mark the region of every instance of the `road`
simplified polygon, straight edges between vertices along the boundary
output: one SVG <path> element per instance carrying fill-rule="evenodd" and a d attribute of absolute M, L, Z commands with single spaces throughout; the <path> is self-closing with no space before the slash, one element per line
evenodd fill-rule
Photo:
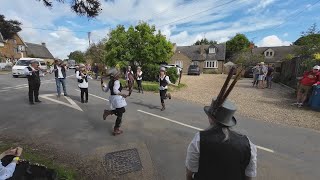
<path fill-rule="evenodd" d="M 67 84 L 68 98 L 62 97 L 58 99 L 55 95 L 55 84 L 52 74 L 42 78 L 42 84 L 40 88 L 40 99 L 44 102 L 34 105 L 28 105 L 26 78 L 13 78 L 9 75 L 0 75 L 0 115 L 0 134 L 5 134 L 10 137 L 28 140 L 32 139 L 36 143 L 45 143 L 53 147 L 64 148 L 64 151 L 78 153 L 83 156 L 94 155 L 103 160 L 106 153 L 133 148 L 138 149 L 143 170 L 122 176 L 122 179 L 158 179 L 175 180 L 184 179 L 185 173 L 184 161 L 187 147 L 196 132 L 208 126 L 208 121 L 201 105 L 175 99 L 166 101 L 167 108 L 164 112 L 160 111 L 159 94 L 149 93 L 141 94 L 135 93 L 127 99 L 128 104 L 126 113 L 124 115 L 122 127 L 124 131 L 122 135 L 115 137 L 111 135 L 115 117 L 109 116 L 106 121 L 101 120 L 103 109 L 108 106 L 108 95 L 100 90 L 99 81 L 91 80 L 89 84 L 89 101 L 86 105 L 81 103 L 77 83 L 72 70 L 68 74 Z M 267 123 L 246 118 L 236 115 L 238 122 L 236 130 L 247 134 L 253 143 L 258 144 L 258 179 L 305 179 L 312 180 L 320 179 L 320 173 L 319 169 L 320 163 L 320 133 L 316 131 Z"/>

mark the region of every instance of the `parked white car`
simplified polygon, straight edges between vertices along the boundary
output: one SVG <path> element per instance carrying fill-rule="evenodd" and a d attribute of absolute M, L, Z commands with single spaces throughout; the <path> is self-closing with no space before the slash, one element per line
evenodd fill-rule
<path fill-rule="evenodd" d="M 39 65 L 39 66 L 43 71 L 47 71 L 47 67 L 46 63 L 43 59 L 37 58 L 20 58 L 17 62 L 12 68 L 12 74 L 14 78 L 21 76 L 25 77 L 24 71 L 26 67 L 28 67 L 30 65 L 31 61 L 35 60 L 38 61 Z M 40 76 L 44 76 L 44 74 L 41 70 L 40 75 Z"/>
<path fill-rule="evenodd" d="M 164 65 L 165 68 L 174 68 L 172 67 L 176 68 L 178 76 L 180 73 L 180 71 L 183 69 L 178 65 L 174 64 L 170 64 L 168 65 Z"/>

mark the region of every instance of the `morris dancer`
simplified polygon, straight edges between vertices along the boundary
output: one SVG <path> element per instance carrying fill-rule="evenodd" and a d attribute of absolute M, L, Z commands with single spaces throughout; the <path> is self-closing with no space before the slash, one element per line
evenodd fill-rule
<path fill-rule="evenodd" d="M 92 77 L 90 77 L 85 69 L 85 65 L 84 64 L 80 64 L 79 67 L 79 71 L 76 72 L 76 77 L 78 80 L 78 87 L 80 88 L 81 92 L 80 94 L 81 98 L 81 103 L 88 103 L 88 78 L 92 79 Z M 85 96 L 85 101 L 84 98 L 84 94 Z"/>
<path fill-rule="evenodd" d="M 171 94 L 169 93 L 167 93 L 168 85 L 171 85 L 176 86 L 175 84 L 171 83 L 169 76 L 166 75 L 166 71 L 165 67 L 161 67 L 160 69 L 159 80 L 158 79 L 159 83 L 159 88 L 161 104 L 162 106 L 161 111 L 164 111 L 165 109 L 165 105 L 164 100 L 168 98 L 171 99 Z"/>
<path fill-rule="evenodd" d="M 236 108 L 234 104 L 226 99 L 230 93 L 240 76 L 241 71 L 237 76 L 226 92 L 226 89 L 235 69 L 233 68 L 229 73 L 228 77 L 217 98 L 213 98 L 211 106 L 205 106 L 204 110 L 208 117 L 210 127 L 203 131 L 198 132 L 193 139 L 188 147 L 186 161 L 186 179 L 189 180 L 219 179 L 228 180 L 247 180 L 256 177 L 257 159 L 257 150 L 255 145 L 249 140 L 247 136 L 243 135 L 231 130 L 231 127 L 236 125 L 237 122 L 233 115 L 235 114 Z"/>
<path fill-rule="evenodd" d="M 120 74 L 119 70 L 114 69 L 108 72 L 111 72 L 111 77 L 109 82 L 108 85 L 107 85 L 103 83 L 103 79 L 101 77 L 101 82 L 102 90 L 107 93 L 110 89 L 110 94 L 109 98 L 110 108 L 112 110 L 104 110 L 103 117 L 104 121 L 108 115 L 113 115 L 114 113 L 117 117 L 114 128 L 113 135 L 118 135 L 124 132 L 120 129 L 120 127 L 122 120 L 123 113 L 125 113 L 125 106 L 127 106 L 125 99 L 127 95 L 121 93 L 122 89 L 122 86 L 119 80 Z"/>
<path fill-rule="evenodd" d="M 142 74 L 141 67 L 137 67 L 136 78 L 137 84 L 138 86 L 138 90 L 139 94 L 141 91 L 143 95 L 142 79 Z"/>

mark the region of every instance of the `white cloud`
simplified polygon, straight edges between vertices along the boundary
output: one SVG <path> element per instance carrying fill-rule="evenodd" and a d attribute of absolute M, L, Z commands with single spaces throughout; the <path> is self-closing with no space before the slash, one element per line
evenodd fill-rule
<path fill-rule="evenodd" d="M 287 32 L 282 35 L 285 37 L 287 37 L 289 34 Z"/>
<path fill-rule="evenodd" d="M 254 7 L 249 9 L 248 11 L 251 12 L 264 10 L 264 9 L 275 2 L 277 0 L 260 0 L 258 4 Z"/>
<path fill-rule="evenodd" d="M 266 37 L 265 37 L 259 42 L 256 44 L 260 47 L 265 47 L 282 46 L 288 46 L 292 44 L 291 42 L 282 40 L 277 36 L 275 35 L 271 35 Z"/>

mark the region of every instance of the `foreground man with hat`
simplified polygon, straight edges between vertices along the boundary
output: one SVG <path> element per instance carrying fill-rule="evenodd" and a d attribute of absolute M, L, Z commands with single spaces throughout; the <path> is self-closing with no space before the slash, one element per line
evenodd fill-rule
<path fill-rule="evenodd" d="M 115 114 L 117 117 L 114 128 L 113 135 L 118 135 L 124 132 L 120 130 L 120 126 L 122 122 L 122 117 L 125 112 L 125 106 L 127 106 L 125 99 L 127 95 L 121 93 L 122 89 L 122 85 L 119 80 L 120 75 L 119 71 L 115 69 L 111 69 L 108 73 L 112 75 L 108 84 L 103 83 L 103 79 L 101 77 L 101 86 L 103 91 L 106 92 L 110 91 L 109 101 L 111 110 L 104 110 L 103 117 L 104 121 L 105 120 L 107 116 Z"/>
<path fill-rule="evenodd" d="M 210 125 L 208 129 L 197 133 L 190 144 L 187 151 L 186 164 L 187 171 L 186 176 L 186 180 L 211 180 L 215 179 L 232 180 L 247 180 L 256 177 L 257 159 L 256 160 L 257 153 L 256 146 L 249 140 L 247 136 L 243 135 L 231 130 L 231 127 L 236 125 L 237 121 L 233 116 L 236 110 L 235 106 L 231 101 L 226 100 L 236 83 L 239 77 L 241 72 L 237 74 L 238 75 L 227 90 L 227 87 L 235 69 L 232 68 L 225 83 L 220 92 L 217 98 L 213 98 L 212 102 L 210 106 L 205 106 L 204 110 L 208 117 Z"/>
<path fill-rule="evenodd" d="M 39 62 L 35 60 L 31 61 L 30 65 L 24 69 L 24 72 L 27 77 L 28 81 L 29 90 L 28 94 L 29 98 L 29 102 L 32 106 L 34 103 L 35 102 L 41 102 L 38 97 L 39 96 L 40 80 L 40 76 L 39 72 L 40 70 L 39 66 Z"/>

